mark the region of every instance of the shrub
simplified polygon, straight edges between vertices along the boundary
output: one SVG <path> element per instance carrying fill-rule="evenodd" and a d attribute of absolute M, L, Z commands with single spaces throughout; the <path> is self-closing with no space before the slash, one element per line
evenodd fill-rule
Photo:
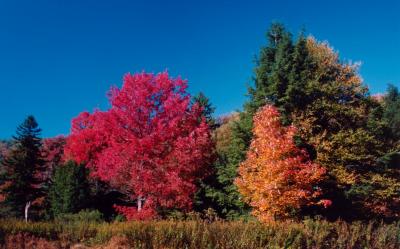
<path fill-rule="evenodd" d="M 101 212 L 97 210 L 83 210 L 78 213 L 72 214 L 63 214 L 59 215 L 56 219 L 56 221 L 61 222 L 73 222 L 96 223 L 104 221 L 103 216 Z"/>

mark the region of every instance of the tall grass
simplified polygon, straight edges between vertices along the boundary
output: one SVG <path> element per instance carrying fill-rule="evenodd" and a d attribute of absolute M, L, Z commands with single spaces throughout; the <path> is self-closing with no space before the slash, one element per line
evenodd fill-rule
<path fill-rule="evenodd" d="M 255 248 L 340 248 L 346 249 L 357 248 L 382 248 L 387 249 L 400 248 L 400 223 L 387 224 L 371 222 L 367 224 L 357 222 L 351 224 L 344 222 L 331 222 L 316 220 L 306 220 L 302 222 L 278 222 L 266 225 L 255 222 L 226 222 L 220 221 L 209 223 L 201 221 L 169 221 L 135 222 L 98 223 L 88 222 L 61 222 L 47 223 L 43 222 L 27 223 L 15 220 L 1 220 L 0 225 L 0 232 L 4 241 L 6 237 L 19 234 L 27 234 L 32 236 L 49 240 L 66 241 L 73 243 L 84 243 L 88 245 L 106 244 L 112 237 L 119 236 L 126 238 L 131 248 L 191 248 L 195 249 L 210 248 L 244 248 L 248 249 Z"/>

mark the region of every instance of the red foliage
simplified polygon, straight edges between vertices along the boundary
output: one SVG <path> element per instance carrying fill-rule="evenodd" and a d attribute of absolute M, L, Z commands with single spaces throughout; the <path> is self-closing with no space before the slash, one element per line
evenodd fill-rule
<path fill-rule="evenodd" d="M 173 79 L 169 77 L 167 72 L 156 75 L 146 73 L 134 74 L 126 74 L 122 89 L 112 88 L 109 94 L 111 108 L 107 111 L 83 112 L 72 121 L 72 129 L 65 148 L 65 155 L 75 160 L 79 163 L 85 163 L 91 170 L 92 176 L 100 178 L 129 195 L 132 200 L 138 200 L 138 208 L 143 200 L 143 209 L 136 212 L 150 212 L 154 216 L 156 207 L 174 207 L 186 210 L 190 209 L 192 205 L 192 197 L 196 189 L 195 183 L 197 179 L 204 176 L 212 156 L 212 143 L 209 128 L 202 116 L 202 110 L 196 105 L 190 106 L 190 97 L 186 92 L 186 82 L 179 78 Z M 131 208 L 116 208 L 132 219 L 141 217 L 134 215 Z"/>
<path fill-rule="evenodd" d="M 157 214 L 155 210 L 151 205 L 147 204 L 146 205 L 146 206 L 139 211 L 136 207 L 130 207 L 114 205 L 115 210 L 120 213 L 125 215 L 124 216 L 129 220 L 148 220 L 154 218 Z"/>
<path fill-rule="evenodd" d="M 44 139 L 43 142 L 41 149 L 41 153 L 44 160 L 46 161 L 44 174 L 43 178 L 47 179 L 51 176 L 54 169 L 65 161 L 63 159 L 64 151 L 64 147 L 66 142 L 66 138 L 63 136 L 56 136 L 56 137 Z"/>

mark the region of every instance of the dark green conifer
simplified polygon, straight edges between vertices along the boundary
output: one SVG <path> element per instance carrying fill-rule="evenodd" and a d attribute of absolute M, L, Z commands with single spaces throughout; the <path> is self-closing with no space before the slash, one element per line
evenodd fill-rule
<path fill-rule="evenodd" d="M 29 213 L 29 209 L 39 197 L 43 196 L 42 187 L 43 183 L 41 175 L 44 169 L 44 161 L 41 156 L 40 150 L 41 144 L 40 136 L 41 130 L 33 116 L 28 116 L 24 122 L 18 126 L 14 140 L 14 146 L 10 153 L 4 158 L 3 162 L 4 172 L 2 172 L 1 179 L 4 187 L 2 188 L 1 192 L 5 199 L 2 205 L 2 211 L 5 212 L 4 216 L 21 218 L 23 217 L 28 218 Z"/>
<path fill-rule="evenodd" d="M 87 170 L 83 165 L 78 165 L 71 160 L 63 165 L 58 166 L 55 171 L 50 188 L 49 193 L 49 197 L 50 210 L 53 217 L 56 217 L 62 214 L 70 213 L 74 213 L 78 212 L 87 206 L 89 199 L 90 195 L 90 191 L 89 184 L 87 177 Z"/>

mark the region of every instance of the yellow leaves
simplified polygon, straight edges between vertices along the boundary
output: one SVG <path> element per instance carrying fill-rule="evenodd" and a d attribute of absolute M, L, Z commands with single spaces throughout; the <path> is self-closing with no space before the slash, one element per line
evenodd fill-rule
<path fill-rule="evenodd" d="M 217 128 L 213 134 L 213 140 L 214 138 L 216 148 L 218 152 L 226 152 L 231 142 L 232 136 L 232 127 L 233 123 L 239 120 L 239 113 L 233 113 L 231 114 L 221 118 L 220 122 L 222 123 L 220 127 Z"/>
<path fill-rule="evenodd" d="M 357 174 L 356 174 L 353 172 L 348 171 L 345 167 L 339 165 L 339 166 L 334 167 L 331 171 L 331 172 L 335 177 L 336 175 L 337 182 L 339 186 L 353 185 L 354 184 L 357 182 Z"/>

